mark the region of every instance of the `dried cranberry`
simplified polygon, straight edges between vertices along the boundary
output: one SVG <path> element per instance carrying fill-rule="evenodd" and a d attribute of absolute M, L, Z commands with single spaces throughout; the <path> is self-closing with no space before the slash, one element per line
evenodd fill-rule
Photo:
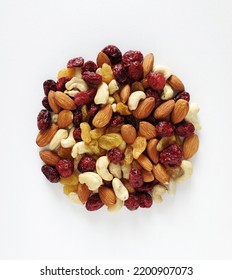
<path fill-rule="evenodd" d="M 150 194 L 146 192 L 141 192 L 136 194 L 138 198 L 139 206 L 142 208 L 149 208 L 151 207 L 153 202 L 152 198 Z"/>
<path fill-rule="evenodd" d="M 135 61 L 130 64 L 128 68 L 127 73 L 129 79 L 134 82 L 135 81 L 140 81 L 143 77 L 143 67 L 141 63 L 137 61 Z"/>
<path fill-rule="evenodd" d="M 163 164 L 167 164 L 174 167 L 179 166 L 181 165 L 182 159 L 182 151 L 179 145 L 175 144 L 173 144 L 171 145 L 165 149 L 160 153 L 160 162 Z"/>
<path fill-rule="evenodd" d="M 56 168 L 60 175 L 60 176 L 65 178 L 71 176 L 73 172 L 74 168 L 73 163 L 70 159 L 62 159 L 56 164 Z"/>
<path fill-rule="evenodd" d="M 47 96 L 50 90 L 56 91 L 57 90 L 56 87 L 56 82 L 53 80 L 46 80 L 45 82 L 44 80 L 43 86 L 44 92 L 46 96 Z"/>
<path fill-rule="evenodd" d="M 121 150 L 117 148 L 112 148 L 114 149 L 109 150 L 106 155 L 107 155 L 107 158 L 114 163 L 118 163 L 122 161 L 124 158 L 124 154 Z"/>
<path fill-rule="evenodd" d="M 138 209 L 139 207 L 139 200 L 137 195 L 133 194 L 129 194 L 129 196 L 127 200 L 125 200 L 124 205 L 126 207 L 130 210 L 132 211 Z"/>
<path fill-rule="evenodd" d="M 182 137 L 187 137 L 194 133 L 195 129 L 194 125 L 191 123 L 184 121 L 176 125 L 175 132 L 176 130 L 176 134 Z"/>
<path fill-rule="evenodd" d="M 81 128 L 80 127 L 76 127 L 73 132 L 73 137 L 76 142 L 78 142 L 82 141 L 81 134 Z"/>
<path fill-rule="evenodd" d="M 156 126 L 156 130 L 157 136 L 164 137 L 169 137 L 173 135 L 174 133 L 174 127 L 170 122 L 164 121 L 159 122 Z"/>
<path fill-rule="evenodd" d="M 84 156 L 80 161 L 78 167 L 78 169 L 81 173 L 89 171 L 94 171 L 96 166 L 96 162 L 93 158 L 88 156 Z"/>
<path fill-rule="evenodd" d="M 73 114 L 73 122 L 74 126 L 79 127 L 81 122 L 82 122 L 82 112 L 78 109 L 74 111 Z"/>
<path fill-rule="evenodd" d="M 67 68 L 80 67 L 82 67 L 84 63 L 84 59 L 82 57 L 78 57 L 76 58 L 70 59 L 67 64 Z"/>
<path fill-rule="evenodd" d="M 135 51 L 129 50 L 131 51 L 127 51 L 122 57 L 122 61 L 125 67 L 129 67 L 131 63 L 132 62 L 139 61 L 137 62 L 142 62 L 143 58 L 143 56 L 141 52 L 139 51 Z"/>
<path fill-rule="evenodd" d="M 124 117 L 120 115 L 116 115 L 112 116 L 112 117 L 110 121 L 110 126 L 115 127 L 120 124 L 123 123 L 124 119 Z"/>
<path fill-rule="evenodd" d="M 42 172 L 45 176 L 50 182 L 55 183 L 59 182 L 60 178 L 59 172 L 53 167 L 46 164 L 42 166 L 41 170 Z"/>
<path fill-rule="evenodd" d="M 97 85 L 101 84 L 102 80 L 102 76 L 94 72 L 87 71 L 83 73 L 82 76 L 83 80 L 90 85 Z"/>
<path fill-rule="evenodd" d="M 147 192 L 152 191 L 153 188 L 159 181 L 155 179 L 154 181 L 150 182 L 144 182 L 142 186 L 141 187 L 136 189 L 136 191 L 141 192 L 139 191 L 143 191 Z"/>
<path fill-rule="evenodd" d="M 56 84 L 57 91 L 63 91 L 61 92 L 65 91 L 66 87 L 65 89 L 65 84 L 72 79 L 70 78 L 72 77 L 62 77 L 59 79 L 58 80 Z"/>
<path fill-rule="evenodd" d="M 88 115 L 91 117 L 94 117 L 95 115 L 100 109 L 101 108 L 100 105 L 96 105 L 95 103 L 91 103 L 88 111 Z"/>
<path fill-rule="evenodd" d="M 120 62 L 119 64 L 115 64 L 112 68 L 114 76 L 117 82 L 119 82 L 121 84 L 125 84 L 127 81 L 127 73 L 124 67 Z"/>
<path fill-rule="evenodd" d="M 46 109 L 49 111 L 53 111 L 52 110 L 50 106 L 48 101 L 48 97 L 46 95 L 42 100 L 42 104 L 45 108 Z"/>
<path fill-rule="evenodd" d="M 125 124 L 129 124 L 133 125 L 136 130 L 140 129 L 139 128 L 139 123 L 138 119 L 137 119 L 132 115 L 127 115 L 129 116 L 124 116 L 124 122 Z"/>
<path fill-rule="evenodd" d="M 122 57 L 122 53 L 121 52 L 116 46 L 112 45 L 109 45 L 105 47 L 102 51 L 103 52 L 108 56 L 112 64 L 116 64 L 120 62 Z"/>
<path fill-rule="evenodd" d="M 141 171 L 137 168 L 131 168 L 129 175 L 129 184 L 134 188 L 140 188 L 143 184 L 143 179 Z"/>
<path fill-rule="evenodd" d="M 112 181 L 109 181 L 103 180 L 103 184 L 107 186 L 108 187 L 112 187 Z"/>
<path fill-rule="evenodd" d="M 49 111 L 44 109 L 42 109 L 39 113 L 37 117 L 37 125 L 39 130 L 45 130 L 49 128 L 51 124 L 51 115 Z"/>
<path fill-rule="evenodd" d="M 104 204 L 101 200 L 99 194 L 97 193 L 95 193 L 89 197 L 87 201 L 85 206 L 88 211 L 95 211 L 101 208 Z"/>
<path fill-rule="evenodd" d="M 160 73 L 150 72 L 147 76 L 147 80 L 150 87 L 155 90 L 159 91 L 163 90 L 164 87 L 166 82 L 165 77 Z"/>
<path fill-rule="evenodd" d="M 85 62 L 82 68 L 82 73 L 87 72 L 85 71 L 94 72 L 98 69 L 96 68 L 98 68 L 95 62 L 91 61 L 86 61 L 88 62 Z"/>
<path fill-rule="evenodd" d="M 155 91 L 149 88 L 145 91 L 145 93 L 147 98 L 150 97 L 156 98 L 155 99 L 155 108 L 156 108 L 161 105 L 162 101 L 158 93 L 158 92 Z"/>
<path fill-rule="evenodd" d="M 190 94 L 187 92 L 184 91 L 180 93 L 174 97 L 174 100 L 177 101 L 179 99 L 183 99 L 189 102 L 190 100 Z"/>
<path fill-rule="evenodd" d="M 94 100 L 94 98 L 96 94 L 96 89 L 88 89 L 88 90 L 80 92 L 77 94 L 76 95 L 74 99 L 75 104 L 79 106 L 87 105 L 93 102 Z"/>

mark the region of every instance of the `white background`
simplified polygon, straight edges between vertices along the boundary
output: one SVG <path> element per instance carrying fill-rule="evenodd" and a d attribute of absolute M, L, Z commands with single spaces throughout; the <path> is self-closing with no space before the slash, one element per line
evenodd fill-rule
<path fill-rule="evenodd" d="M 18 1 L 0 0 L 0 53 L 1 105 L 0 115 L 1 121 L 0 155 L 1 163 L 0 221 L 0 259 L 160 259 L 232 259 L 232 221 L 231 144 L 232 138 L 231 133 L 232 125 L 231 116 L 232 92 L 231 88 L 232 38 L 231 30 L 232 22 L 230 0 L 192 1 L 151 1 L 147 0 L 139 1 L 70 1 L 40 1 L 24 0 Z M 166 197 L 163 204 L 133 212 L 123 209 L 120 213 L 109 215 L 104 207 L 97 212 L 87 212 L 84 207 L 73 204 L 63 195 L 61 185 L 48 183 L 40 171 L 42 163 L 38 155 L 39 150 L 35 143 L 37 132 L 36 118 L 41 106 L 43 95 L 42 84 L 44 80 L 51 78 L 55 79 L 59 69 L 65 67 L 67 60 L 76 56 L 82 56 L 94 60 L 98 52 L 108 44 L 115 44 L 124 52 L 130 49 L 141 50 L 144 54 L 154 51 L 156 64 L 168 64 L 177 75 L 181 77 L 191 95 L 191 101 L 199 103 L 201 108 L 199 116 L 204 127 L 199 134 L 201 143 L 199 151 L 192 161 L 194 165 L 193 177 L 184 184 L 178 186 L 176 198 Z"/>

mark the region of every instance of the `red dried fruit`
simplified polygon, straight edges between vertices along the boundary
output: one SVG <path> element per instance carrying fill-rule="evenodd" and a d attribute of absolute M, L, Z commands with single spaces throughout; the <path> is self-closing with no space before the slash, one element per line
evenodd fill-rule
<path fill-rule="evenodd" d="M 166 82 L 165 77 L 160 73 L 150 72 L 147 76 L 147 80 L 150 87 L 155 90 L 158 91 L 164 90 L 163 89 L 164 87 Z"/>
<path fill-rule="evenodd" d="M 162 137 L 169 137 L 173 135 L 174 133 L 174 127 L 170 122 L 164 121 L 159 122 L 156 126 L 156 130 L 157 136 Z"/>
<path fill-rule="evenodd" d="M 88 211 L 95 211 L 101 208 L 104 204 L 101 200 L 99 194 L 97 193 L 95 193 L 89 197 L 87 201 L 85 206 Z"/>
<path fill-rule="evenodd" d="M 56 164 L 56 168 L 60 175 L 60 176 L 65 178 L 71 176 L 73 172 L 74 168 L 73 163 L 70 159 L 62 159 Z"/>
<path fill-rule="evenodd" d="M 143 179 L 141 171 L 137 168 L 131 168 L 129 175 L 129 183 L 132 187 L 136 189 L 136 188 L 140 188 L 143 184 Z"/>
<path fill-rule="evenodd" d="M 112 68 L 114 76 L 117 82 L 119 82 L 121 84 L 125 84 L 127 81 L 127 73 L 124 67 L 121 63 L 117 63 L 119 64 L 115 64 Z"/>
<path fill-rule="evenodd" d="M 79 127 L 81 122 L 82 122 L 82 112 L 78 109 L 74 111 L 73 114 L 73 122 L 74 126 Z"/>
<path fill-rule="evenodd" d="M 180 93 L 174 97 L 174 100 L 177 101 L 179 99 L 183 99 L 189 102 L 190 100 L 190 94 L 187 92 L 184 91 Z"/>
<path fill-rule="evenodd" d="M 76 127 L 73 132 L 73 137 L 76 142 L 78 142 L 82 141 L 81 134 L 81 128 L 80 127 Z"/>
<path fill-rule="evenodd" d="M 150 182 L 144 182 L 142 186 L 141 187 L 136 189 L 136 191 L 140 192 L 142 191 L 147 192 L 152 191 L 153 187 L 157 184 L 159 183 L 159 181 L 155 179 L 154 181 Z"/>
<path fill-rule="evenodd" d="M 85 157 L 82 157 L 79 163 L 78 168 L 78 169 L 81 173 L 89 171 L 94 171 L 96 166 L 96 162 L 94 158 L 87 156 L 83 156 Z"/>
<path fill-rule="evenodd" d="M 143 67 L 141 63 L 137 61 L 133 62 L 129 65 L 127 72 L 128 77 L 132 82 L 136 81 L 140 81 L 143 77 Z"/>
<path fill-rule="evenodd" d="M 47 96 L 50 90 L 56 91 L 56 82 L 53 80 L 46 80 L 45 82 L 44 80 L 43 86 L 44 92 L 46 96 Z"/>
<path fill-rule="evenodd" d="M 176 167 L 181 165 L 182 159 L 182 151 L 179 145 L 175 144 L 173 144 L 171 145 L 165 149 L 160 153 L 160 162 L 163 164 L 167 164 L 172 167 Z"/>
<path fill-rule="evenodd" d="M 112 45 L 109 45 L 105 47 L 102 51 L 103 52 L 108 56 L 112 64 L 116 64 L 120 62 L 122 58 L 122 54 L 121 52 L 116 46 Z"/>
<path fill-rule="evenodd" d="M 110 150 L 109 150 L 106 155 L 107 155 L 107 158 L 114 163 L 119 163 L 123 160 L 125 156 L 123 152 L 119 149 L 118 148 L 114 148 Z"/>
<path fill-rule="evenodd" d="M 95 90 L 97 89 L 91 89 L 84 91 L 80 92 L 77 94 L 76 95 L 74 101 L 77 106 L 80 106 L 87 105 L 93 102 L 97 91 Z"/>
<path fill-rule="evenodd" d="M 99 105 L 94 104 L 96 103 L 92 103 L 91 105 L 90 103 L 90 107 L 88 111 L 88 115 L 91 117 L 94 117 L 99 110 L 100 110 L 101 106 Z"/>
<path fill-rule="evenodd" d="M 112 117 L 110 121 L 110 126 L 115 127 L 120 124 L 123 123 L 124 119 L 124 117 L 120 115 L 116 115 L 112 116 Z"/>
<path fill-rule="evenodd" d="M 55 183 L 59 182 L 60 178 L 59 172 L 53 167 L 46 164 L 42 166 L 41 170 L 42 172 L 45 176 L 51 183 Z"/>
<path fill-rule="evenodd" d="M 97 69 L 98 68 L 95 62 L 91 61 L 86 61 L 88 62 L 85 62 L 82 68 L 82 73 L 89 71 L 90 72 L 95 72 Z"/>
<path fill-rule="evenodd" d="M 82 57 L 78 57 L 76 58 L 70 59 L 67 64 L 67 68 L 80 67 L 82 67 L 84 63 L 84 59 Z"/>
<path fill-rule="evenodd" d="M 103 180 L 103 185 L 107 185 L 105 186 L 110 187 L 112 188 L 112 181 L 109 181 Z"/>
<path fill-rule="evenodd" d="M 143 60 L 143 56 L 141 52 L 139 51 L 135 51 L 129 50 L 131 51 L 127 51 L 122 57 L 122 61 L 123 63 L 126 68 L 130 66 L 131 62 L 136 62 L 134 61 L 142 62 Z"/>
<path fill-rule="evenodd" d="M 87 71 L 83 73 L 82 76 L 82 77 L 85 81 L 87 83 L 90 85 L 97 85 L 101 84 L 102 80 L 102 76 L 94 72 Z"/>
<path fill-rule="evenodd" d="M 158 93 L 158 92 L 155 91 L 149 88 L 147 89 L 146 89 L 145 93 L 147 98 L 150 97 L 156 98 L 155 99 L 155 108 L 156 108 L 161 105 L 162 101 L 163 102 L 160 97 Z"/>
<path fill-rule="evenodd" d="M 42 104 L 45 108 L 46 109 L 49 111 L 53 111 L 52 110 L 50 106 L 48 101 L 48 97 L 46 95 L 42 100 Z"/>
<path fill-rule="evenodd" d="M 37 117 L 37 125 L 39 130 L 44 130 L 48 129 L 51 125 L 51 115 L 49 111 L 44 109 L 42 109 L 39 113 Z"/>
<path fill-rule="evenodd" d="M 59 79 L 58 80 L 56 84 L 57 91 L 61 91 L 64 92 L 66 88 L 65 89 L 65 84 L 72 79 L 70 78 L 72 77 L 62 77 Z"/>
<path fill-rule="evenodd" d="M 125 200 L 124 205 L 125 206 L 130 210 L 133 211 L 133 210 L 137 210 L 139 207 L 139 200 L 137 196 L 138 195 L 133 194 L 129 194 L 129 196 L 127 200 Z"/>
<path fill-rule="evenodd" d="M 194 125 L 191 123 L 184 121 L 176 125 L 176 126 L 175 130 L 177 134 L 178 135 L 182 137 L 187 137 L 194 133 L 195 129 Z"/>
<path fill-rule="evenodd" d="M 149 208 L 151 207 L 153 202 L 152 198 L 150 194 L 146 192 L 141 192 L 136 194 L 138 198 L 138 202 L 140 207 L 143 208 Z"/>

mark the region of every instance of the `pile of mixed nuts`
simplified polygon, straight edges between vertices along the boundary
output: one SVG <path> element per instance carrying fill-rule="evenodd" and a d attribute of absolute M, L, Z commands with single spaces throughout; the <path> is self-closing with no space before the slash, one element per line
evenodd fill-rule
<path fill-rule="evenodd" d="M 91 211 L 96 210 L 106 205 L 109 211 L 117 211 L 124 205 L 130 210 L 135 210 L 140 207 L 149 208 L 154 203 L 161 203 L 166 192 L 173 195 L 175 193 L 176 183 L 182 182 L 192 174 L 192 165 L 189 159 L 198 151 L 199 141 L 196 133 L 201 127 L 197 117 L 199 106 L 194 103 L 189 103 L 190 97 L 182 82 L 168 67 L 154 64 L 154 55 L 150 53 L 144 56 L 140 51 L 128 51 L 122 55 L 121 51 L 115 46 L 108 44 L 97 56 L 96 61 L 85 61 L 81 56 L 68 61 L 67 67 L 59 71 L 57 81 L 51 80 L 46 80 L 43 85 L 45 95 L 42 101 L 44 108 L 38 113 L 37 122 L 39 130 L 36 140 L 37 145 L 44 148 L 40 153 L 40 157 L 43 162 L 42 172 L 50 182 L 63 184 L 64 193 L 74 202 L 85 205 L 86 209 Z"/>

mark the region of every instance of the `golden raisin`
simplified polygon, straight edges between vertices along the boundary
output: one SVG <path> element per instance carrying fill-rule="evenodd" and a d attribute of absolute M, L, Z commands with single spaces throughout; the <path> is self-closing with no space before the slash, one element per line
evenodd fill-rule
<path fill-rule="evenodd" d="M 100 156 L 104 155 L 106 152 L 105 150 L 100 147 L 97 140 L 93 140 L 89 143 L 89 147 L 94 154 Z"/>
<path fill-rule="evenodd" d="M 77 192 L 77 185 L 64 185 L 63 190 L 64 194 L 68 195 L 69 193 L 73 192 Z"/>
<path fill-rule="evenodd" d="M 125 157 L 124 160 L 124 164 L 129 165 L 132 163 L 133 159 L 133 148 L 131 146 L 127 146 L 124 153 Z"/>
<path fill-rule="evenodd" d="M 116 111 L 122 115 L 130 115 L 132 114 L 127 105 L 126 105 L 121 102 L 117 103 L 116 107 Z"/>
<path fill-rule="evenodd" d="M 112 72 L 111 66 L 105 63 L 102 66 L 101 73 L 102 71 L 102 81 L 106 83 L 107 84 L 109 84 L 111 81 L 112 80 L 114 79 L 113 70 Z"/>
<path fill-rule="evenodd" d="M 136 159 L 143 153 L 146 148 L 147 144 L 146 138 L 141 136 L 138 136 L 132 145 L 133 149 L 133 157 Z"/>
<path fill-rule="evenodd" d="M 90 133 L 91 129 L 90 125 L 86 122 L 82 122 L 80 125 L 81 131 L 81 137 L 83 141 L 87 144 L 89 144 L 91 141 L 92 140 L 91 137 Z"/>
<path fill-rule="evenodd" d="M 95 140 L 100 138 L 104 133 L 105 132 L 105 128 L 96 128 L 92 130 L 91 129 L 90 134 L 91 138 Z"/>
<path fill-rule="evenodd" d="M 83 105 L 81 109 L 82 117 L 82 122 L 88 122 L 89 118 L 87 106 L 85 105 Z"/>
<path fill-rule="evenodd" d="M 106 150 L 110 150 L 110 149 L 118 147 L 122 142 L 123 140 L 120 134 L 114 133 L 108 133 L 110 134 L 106 134 L 100 137 L 98 141 L 100 147 Z"/>
<path fill-rule="evenodd" d="M 78 175 L 77 171 L 74 171 L 72 175 L 68 177 L 65 178 L 61 177 L 60 179 L 60 183 L 62 183 L 64 185 L 77 185 L 79 181 L 78 179 Z"/>
<path fill-rule="evenodd" d="M 63 77 L 73 77 L 75 73 L 75 68 L 63 68 L 65 69 L 61 69 L 58 73 L 57 79 L 59 79 Z"/>

